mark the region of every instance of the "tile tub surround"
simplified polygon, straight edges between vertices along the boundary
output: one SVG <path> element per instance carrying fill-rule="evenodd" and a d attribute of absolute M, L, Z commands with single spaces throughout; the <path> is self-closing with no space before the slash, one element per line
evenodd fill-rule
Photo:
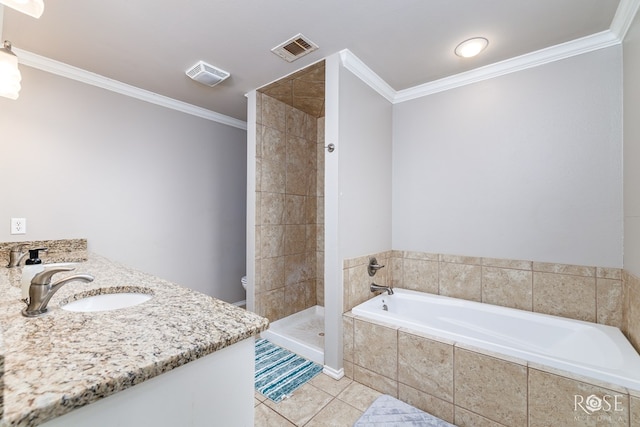
<path fill-rule="evenodd" d="M 531 427 L 556 425 L 569 426 L 599 425 L 616 426 L 634 426 L 638 416 L 639 391 L 601 382 L 543 366 L 409 330 L 359 318 L 349 313 L 343 314 L 345 373 L 352 379 L 378 391 L 395 397 L 460 427 L 484 425 L 498 426 Z M 617 403 L 613 406 L 602 405 L 591 412 L 582 409 L 577 405 L 592 396 Z"/>
<path fill-rule="evenodd" d="M 640 352 L 640 279 L 625 270 L 623 273 L 624 293 L 623 322 L 622 330 L 635 348 Z"/>
<path fill-rule="evenodd" d="M 268 327 L 267 319 L 229 304 L 161 279 L 128 268 L 91 253 L 87 261 L 79 265 L 74 273 L 88 273 L 96 276 L 93 283 L 72 282 L 62 287 L 49 303 L 50 313 L 38 318 L 25 318 L 20 313 L 25 304 L 20 301 L 20 269 L 0 269 L 0 320 L 3 335 L 4 377 L 4 414 L 0 426 L 34 426 L 137 384 L 257 334 Z M 88 295 L 96 292 L 96 288 L 129 288 L 142 287 L 152 291 L 155 297 L 139 306 L 109 312 L 83 313 L 68 312 L 59 308 L 61 302 L 72 300 L 79 294 Z M 59 273 L 54 280 L 64 277 L 65 273 Z"/>
<path fill-rule="evenodd" d="M 386 265 L 374 278 L 368 276 L 366 270 L 369 256 L 345 260 L 343 268 L 344 288 L 344 313 L 374 295 L 368 290 L 373 278 L 378 284 L 391 284 L 396 287 L 480 302 L 615 326 L 626 332 L 623 322 L 624 291 L 622 269 L 546 263 L 529 261 L 473 257 L 394 250 L 371 255 L 377 257 L 379 262 Z M 635 296 L 640 292 L 640 286 L 635 285 Z M 640 342 L 640 330 L 637 334 Z"/>

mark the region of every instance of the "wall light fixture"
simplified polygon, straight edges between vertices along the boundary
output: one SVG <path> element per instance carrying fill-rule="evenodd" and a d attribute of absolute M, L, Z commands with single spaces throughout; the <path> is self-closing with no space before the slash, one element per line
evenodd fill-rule
<path fill-rule="evenodd" d="M 21 87 L 21 74 L 18 68 L 18 58 L 11 50 L 11 43 L 8 41 L 4 41 L 4 45 L 0 50 L 0 96 L 6 97 L 14 100 L 18 98 Z"/>

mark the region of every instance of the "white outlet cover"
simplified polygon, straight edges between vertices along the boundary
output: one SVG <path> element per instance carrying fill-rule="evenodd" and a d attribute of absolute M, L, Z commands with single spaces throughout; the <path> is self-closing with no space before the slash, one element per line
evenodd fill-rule
<path fill-rule="evenodd" d="M 11 228 L 10 233 L 13 234 L 26 234 L 26 219 L 24 218 L 11 218 Z"/>

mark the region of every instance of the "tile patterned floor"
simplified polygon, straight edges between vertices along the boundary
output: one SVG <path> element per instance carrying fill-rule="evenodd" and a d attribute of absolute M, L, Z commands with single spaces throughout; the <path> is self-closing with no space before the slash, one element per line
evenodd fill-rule
<path fill-rule="evenodd" d="M 351 427 L 354 423 L 370 405 L 381 393 L 345 377 L 337 381 L 326 375 L 321 373 L 293 393 L 291 397 L 278 403 L 273 402 L 256 391 L 255 396 L 255 427 L 343 427 Z"/>

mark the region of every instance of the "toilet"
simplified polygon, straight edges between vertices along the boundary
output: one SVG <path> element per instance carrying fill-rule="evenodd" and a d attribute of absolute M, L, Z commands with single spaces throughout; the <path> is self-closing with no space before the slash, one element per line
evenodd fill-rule
<path fill-rule="evenodd" d="M 248 277 L 244 276 L 241 278 L 241 282 L 242 286 L 245 290 L 246 292 L 247 284 L 247 278 Z"/>

